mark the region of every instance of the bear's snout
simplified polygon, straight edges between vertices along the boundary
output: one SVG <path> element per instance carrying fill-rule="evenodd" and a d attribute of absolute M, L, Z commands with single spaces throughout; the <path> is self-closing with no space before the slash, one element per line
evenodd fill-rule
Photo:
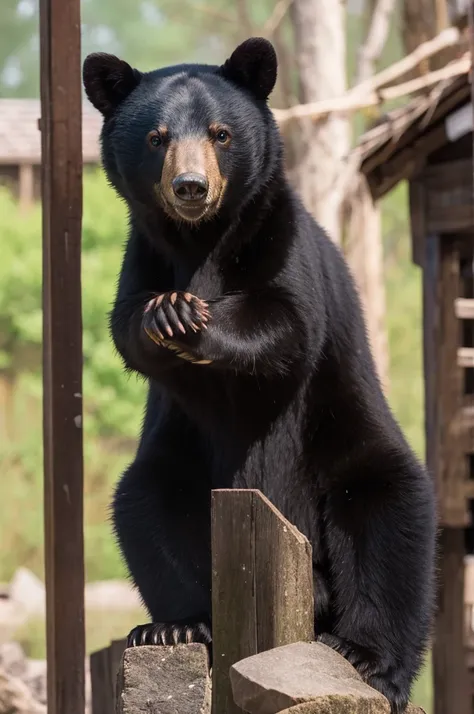
<path fill-rule="evenodd" d="M 194 202 L 201 201 L 207 196 L 209 186 L 207 178 L 201 174 L 193 172 L 179 174 L 172 182 L 173 191 L 176 197 L 181 200 Z"/>

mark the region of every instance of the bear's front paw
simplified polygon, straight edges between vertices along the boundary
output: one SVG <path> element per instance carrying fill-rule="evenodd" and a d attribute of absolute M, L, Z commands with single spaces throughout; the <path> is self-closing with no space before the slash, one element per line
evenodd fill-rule
<path fill-rule="evenodd" d="M 212 640 L 210 628 L 204 623 L 196 623 L 188 625 L 181 623 L 177 624 L 169 623 L 149 623 L 144 625 L 140 625 L 134 628 L 129 634 L 127 640 L 127 647 L 134 647 L 142 645 L 171 645 L 195 643 L 201 643 L 209 646 Z"/>
<path fill-rule="evenodd" d="M 150 300 L 145 308 L 143 319 L 143 328 L 148 336 L 157 344 L 166 344 L 169 340 L 179 336 L 198 332 L 205 328 L 210 317 L 208 304 L 202 300 L 186 292 L 173 291 L 161 294 Z"/>
<path fill-rule="evenodd" d="M 379 657 L 369 649 L 358 645 L 350 641 L 328 633 L 323 633 L 317 637 L 317 641 L 327 645 L 347 659 L 358 672 L 367 684 L 381 693 L 389 700 L 391 708 L 391 714 L 403 714 L 408 704 L 410 685 L 402 670 L 393 663 Z"/>

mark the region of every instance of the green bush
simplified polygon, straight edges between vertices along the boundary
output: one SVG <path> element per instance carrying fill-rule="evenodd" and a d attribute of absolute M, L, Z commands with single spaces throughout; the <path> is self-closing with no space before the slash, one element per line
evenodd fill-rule
<path fill-rule="evenodd" d="M 115 352 L 108 331 L 108 314 L 112 305 L 127 227 L 126 208 L 116 197 L 99 171 L 85 176 L 82 251 L 82 295 L 84 370 L 83 375 L 84 417 L 86 549 L 86 568 L 89 579 L 113 577 L 124 573 L 108 522 L 108 505 L 113 484 L 131 456 L 140 424 L 145 392 L 143 380 L 124 374 L 119 356 Z M 0 541 L 2 545 L 0 564 L 0 580 L 9 578 L 19 564 L 27 565 L 41 575 L 43 558 L 42 457 L 41 372 L 42 318 L 41 291 L 42 267 L 41 234 L 41 212 L 39 206 L 24 217 L 8 192 L 3 189 L 0 193 L 0 233 L 2 237 L 2 258 L 0 265 L 0 377 L 13 384 L 14 410 L 8 417 L 14 437 L 0 444 L 0 467 L 2 471 L 2 501 L 9 507 L 0 509 Z"/>
<path fill-rule="evenodd" d="M 144 391 L 143 382 L 136 378 L 124 378 L 119 357 L 114 351 L 107 327 L 108 314 L 112 305 L 127 225 L 126 209 L 106 183 L 100 171 L 86 175 L 84 191 L 84 206 L 82 252 L 82 286 L 85 428 L 88 435 L 133 438 L 138 428 Z M 25 217 L 20 214 L 17 205 L 4 189 L 0 194 L 0 230 L 2 237 L 2 259 L 0 263 L 0 367 L 10 369 L 27 362 L 29 377 L 28 388 L 37 399 L 41 393 L 41 365 L 40 360 L 42 335 L 41 280 L 42 263 L 41 250 L 41 215 L 39 207 Z"/>

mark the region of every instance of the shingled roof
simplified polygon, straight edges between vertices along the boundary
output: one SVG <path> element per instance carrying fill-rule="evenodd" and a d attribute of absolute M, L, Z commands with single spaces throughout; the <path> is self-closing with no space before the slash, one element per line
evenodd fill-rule
<path fill-rule="evenodd" d="M 37 124 L 41 114 L 40 99 L 0 99 L 0 165 L 14 165 L 22 163 L 37 165 L 41 164 L 41 135 Z M 83 155 L 85 163 L 98 163 L 100 159 L 99 138 L 102 120 L 98 112 L 84 102 L 83 109 Z"/>
<path fill-rule="evenodd" d="M 390 112 L 374 127 L 361 136 L 355 150 L 358 154 L 360 169 L 366 176 L 374 198 L 380 198 L 390 190 L 401 180 L 411 178 L 423 164 L 427 156 L 440 148 L 449 142 L 445 120 L 452 113 L 471 102 L 471 84 L 470 71 L 453 79 L 440 82 L 427 94 L 417 97 L 405 105 Z"/>

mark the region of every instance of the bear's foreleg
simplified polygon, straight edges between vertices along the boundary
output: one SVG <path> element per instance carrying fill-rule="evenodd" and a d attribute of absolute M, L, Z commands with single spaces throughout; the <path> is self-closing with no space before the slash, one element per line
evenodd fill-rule
<path fill-rule="evenodd" d="M 186 293 L 171 292 L 154 299 L 147 308 L 144 320 L 144 330 L 151 340 L 167 348 L 183 359 L 199 364 L 251 374 L 270 376 L 286 375 L 299 363 L 303 362 L 307 337 L 303 320 L 299 319 L 297 311 L 289 298 L 282 296 L 282 291 L 267 289 L 257 294 L 232 294 L 208 301 L 204 301 Z"/>

